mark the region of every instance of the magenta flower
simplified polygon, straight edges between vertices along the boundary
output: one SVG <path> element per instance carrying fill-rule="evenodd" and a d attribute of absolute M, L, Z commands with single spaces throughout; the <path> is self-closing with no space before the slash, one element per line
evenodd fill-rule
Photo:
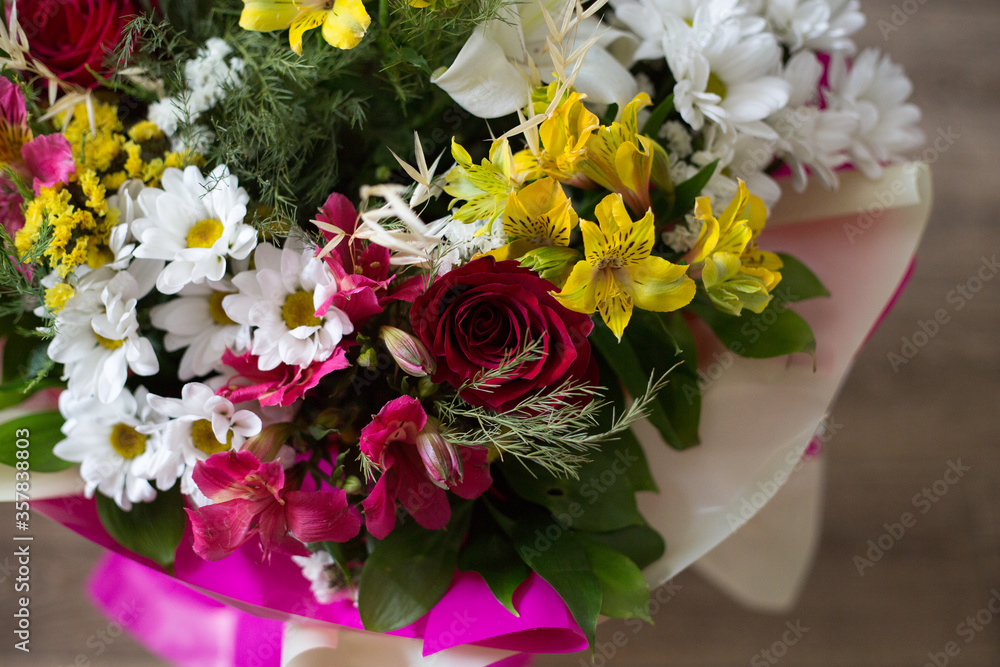
<path fill-rule="evenodd" d="M 214 504 L 187 511 L 192 523 L 195 553 L 207 560 L 219 560 L 231 554 L 255 535 L 259 536 L 265 556 L 273 549 L 297 555 L 309 555 L 302 543 L 326 541 L 343 542 L 357 536 L 361 525 L 360 513 L 348 504 L 346 493 L 341 489 L 311 492 L 285 489 L 284 472 L 279 462 L 263 463 L 249 451 L 215 453 L 195 467 L 193 479 L 200 489 Z"/>
<path fill-rule="evenodd" d="M 257 361 L 257 357 L 248 352 L 238 357 L 228 349 L 223 353 L 222 362 L 235 370 L 237 374 L 216 392 L 235 403 L 253 400 L 259 401 L 262 406 L 287 406 L 304 396 L 306 392 L 315 387 L 323 377 L 334 371 L 347 368 L 350 364 L 343 349 L 338 347 L 328 359 L 303 367 L 281 364 L 269 371 L 260 370 Z"/>
<path fill-rule="evenodd" d="M 418 443 L 427 426 L 428 418 L 419 400 L 408 396 L 402 396 L 387 403 L 360 434 L 360 449 L 382 474 L 363 504 L 368 531 L 377 539 L 384 539 L 395 527 L 396 501 L 422 526 L 430 530 L 443 529 L 449 521 L 451 512 L 446 491 L 439 484 L 464 498 L 473 499 L 485 492 L 492 484 L 486 449 L 459 447 L 460 463 L 456 460 L 447 461 L 447 456 L 431 456 L 427 446 L 419 447 Z"/>

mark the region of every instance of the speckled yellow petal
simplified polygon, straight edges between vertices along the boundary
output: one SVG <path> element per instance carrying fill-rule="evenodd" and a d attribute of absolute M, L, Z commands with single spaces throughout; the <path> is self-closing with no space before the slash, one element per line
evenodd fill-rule
<path fill-rule="evenodd" d="M 324 39 L 332 46 L 342 49 L 351 49 L 358 45 L 364 36 L 371 20 L 365 9 L 362 0 L 336 0 L 332 9 L 327 13 L 322 32 Z"/>

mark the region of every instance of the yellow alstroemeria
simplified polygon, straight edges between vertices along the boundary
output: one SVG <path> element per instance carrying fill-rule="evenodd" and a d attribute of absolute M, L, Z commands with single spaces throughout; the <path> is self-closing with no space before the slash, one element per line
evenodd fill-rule
<path fill-rule="evenodd" d="M 561 291 L 555 295 L 565 307 L 578 312 L 589 313 L 600 311 L 602 318 L 619 340 L 631 317 L 634 307 L 649 311 L 666 312 L 674 311 L 690 303 L 696 292 L 695 282 L 685 275 L 689 266 L 675 264 L 650 254 L 655 242 L 654 216 L 650 210 L 638 221 L 633 222 L 620 194 L 612 194 L 602 200 L 594 210 L 601 226 L 586 220 L 580 221 L 585 247 L 585 259 L 577 263 Z"/>
<path fill-rule="evenodd" d="M 452 140 L 452 155 L 457 164 L 445 174 L 446 182 L 443 190 L 454 198 L 449 206 L 461 201 L 467 202 L 454 213 L 454 218 L 467 224 L 485 219 L 488 223 L 481 231 L 487 233 L 493 221 L 503 214 L 510 195 L 521 189 L 523 178 L 515 169 L 512 153 L 507 139 L 499 139 L 492 144 L 487 159 L 483 159 L 480 165 L 474 164 L 470 155 L 463 146 Z"/>
<path fill-rule="evenodd" d="M 247 30 L 266 32 L 289 29 L 289 42 L 293 52 L 302 54 L 302 38 L 306 31 L 322 26 L 322 34 L 325 41 L 336 48 L 351 49 L 358 45 L 366 33 L 371 20 L 361 0 L 244 0 L 244 7 L 240 19 L 240 26 Z"/>
<path fill-rule="evenodd" d="M 518 192 L 510 194 L 503 214 L 503 230 L 511 242 L 489 253 L 499 260 L 516 259 L 532 249 L 545 246 L 569 246 L 571 232 L 578 222 L 578 217 L 569 199 L 558 182 L 551 178 L 542 178 L 526 186 Z"/>
<path fill-rule="evenodd" d="M 650 208 L 649 186 L 651 176 L 656 169 L 659 182 L 665 180 L 665 184 L 669 184 L 668 169 L 665 152 L 655 141 L 639 133 L 637 118 L 638 111 L 652 103 L 649 97 L 645 92 L 639 94 L 622 110 L 621 119 L 608 126 L 601 126 L 592 133 L 586 143 L 587 156 L 579 165 L 583 174 L 604 188 L 621 194 L 628 205 L 637 214 Z"/>
<path fill-rule="evenodd" d="M 771 292 L 781 280 L 780 270 L 782 266 L 780 258 L 773 253 L 759 249 L 754 241 L 764 227 L 767 213 L 762 200 L 750 193 L 741 179 L 738 193 L 718 219 L 712 215 L 709 197 L 700 197 L 696 200 L 695 215 L 703 223 L 698 240 L 686 257 L 692 265 L 701 264 L 703 284 L 709 297 L 720 310 L 739 316 L 744 307 L 756 313 L 761 313 L 771 300 Z"/>
<path fill-rule="evenodd" d="M 539 126 L 540 152 L 536 157 L 530 150 L 522 150 L 514 157 L 519 167 L 533 176 L 547 175 L 564 182 L 570 181 L 579 175 L 580 163 L 587 157 L 587 145 L 592 133 L 600 127 L 598 117 L 584 107 L 582 94 L 574 92 Z"/>

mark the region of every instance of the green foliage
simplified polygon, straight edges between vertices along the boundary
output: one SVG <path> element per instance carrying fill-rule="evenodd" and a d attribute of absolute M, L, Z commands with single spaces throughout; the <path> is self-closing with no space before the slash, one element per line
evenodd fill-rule
<path fill-rule="evenodd" d="M 602 595 L 601 613 L 606 616 L 618 618 L 640 618 L 652 623 L 648 613 L 649 589 L 640 569 L 628 558 L 615 549 L 583 538 L 582 544 L 588 559 L 601 587 Z"/>
<path fill-rule="evenodd" d="M 529 575 L 531 570 L 519 557 L 510 539 L 502 530 L 483 503 L 478 503 L 475 508 L 468 537 L 459 555 L 458 566 L 461 571 L 474 571 L 481 575 L 497 599 L 515 616 L 519 615 L 513 604 L 513 596 L 517 588 Z"/>
<path fill-rule="evenodd" d="M 781 281 L 775 291 L 780 294 L 784 302 L 796 302 L 819 297 L 829 297 L 830 293 L 810 269 L 799 260 L 787 254 L 778 253 L 783 265 L 781 269 Z"/>
<path fill-rule="evenodd" d="M 436 604 L 445 593 L 453 578 L 457 565 L 459 547 L 466 532 L 471 511 L 471 503 L 463 502 L 454 506 L 450 523 L 445 530 L 432 531 L 422 528 L 410 517 L 400 524 L 382 541 L 372 540 L 373 546 L 361 575 L 358 593 L 358 607 L 365 629 L 378 632 L 387 632 L 404 627 L 420 618 Z"/>
<path fill-rule="evenodd" d="M 769 358 L 798 353 L 805 353 L 815 357 L 816 340 L 809 324 L 777 297 L 758 315 L 746 309 L 739 318 L 719 311 L 705 298 L 699 295 L 689 306 L 690 310 L 704 320 L 727 349 L 740 356 L 751 358 Z"/>
<path fill-rule="evenodd" d="M 641 569 L 650 565 L 663 556 L 666 547 L 663 538 L 644 522 L 643 526 L 635 525 L 614 531 L 580 533 L 586 540 L 602 544 L 607 547 L 615 549 L 631 560 Z"/>
<path fill-rule="evenodd" d="M 99 494 L 96 496 L 98 513 L 101 523 L 111 536 L 124 547 L 159 564 L 169 570 L 173 564 L 176 550 L 183 534 L 187 519 L 184 510 L 184 500 L 176 484 L 171 490 L 158 492 L 157 496 L 151 503 L 135 503 L 130 511 L 124 511 L 111 499 Z"/>
<path fill-rule="evenodd" d="M 55 456 L 52 451 L 55 445 L 65 437 L 60 429 L 64 420 L 58 411 L 48 411 L 25 415 L 0 425 L 0 463 L 13 467 L 18 459 L 16 441 L 20 439 L 27 439 L 30 444 L 27 448 L 31 470 L 39 473 L 56 472 L 76 465 Z"/>

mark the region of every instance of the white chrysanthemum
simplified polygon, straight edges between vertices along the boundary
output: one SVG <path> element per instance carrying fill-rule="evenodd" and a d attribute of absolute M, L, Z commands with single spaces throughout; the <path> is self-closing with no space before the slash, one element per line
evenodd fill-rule
<path fill-rule="evenodd" d="M 817 108 L 818 86 L 824 69 L 814 53 L 805 49 L 792 57 L 784 68 L 783 77 L 790 85 L 792 90 L 788 106 L 770 117 L 767 122 L 778 132 L 777 154 L 793 173 L 793 188 L 800 193 L 806 187 L 809 172 L 815 174 L 827 188 L 837 188 L 838 180 L 835 170 L 849 160 L 847 151 L 860 123 L 858 117 L 850 112 Z"/>
<path fill-rule="evenodd" d="M 320 604 L 327 604 L 333 601 L 336 591 L 333 585 L 330 574 L 336 562 L 327 551 L 312 552 L 309 556 L 291 556 L 292 560 L 301 568 L 303 576 L 310 581 L 310 590 Z"/>
<path fill-rule="evenodd" d="M 61 430 L 67 437 L 55 445 L 52 452 L 62 459 L 81 463 L 80 472 L 85 482 L 87 497 L 91 497 L 96 490 L 113 499 L 124 510 L 130 510 L 133 503 L 148 502 L 155 498 L 156 492 L 146 479 L 136 472 L 152 455 L 158 446 L 156 434 L 150 435 L 140 432 L 140 428 L 151 427 L 163 421 L 163 417 L 149 406 L 146 389 L 139 387 L 134 396 L 127 390 L 122 390 L 113 402 L 103 403 L 92 397 L 81 399 L 66 391 L 59 396 L 59 410 L 66 420 Z"/>
<path fill-rule="evenodd" d="M 774 75 L 780 63 L 781 50 L 773 35 L 764 31 L 766 23 L 759 18 L 746 16 L 745 7 L 732 0 L 708 0 L 697 5 L 690 21 L 673 11 L 672 3 L 662 4 L 653 0 L 640 0 L 619 5 L 618 17 L 644 39 L 635 56 L 640 59 L 653 59 L 665 56 L 675 80 L 674 102 L 683 119 L 695 130 L 700 130 L 708 119 L 729 131 L 733 130 L 773 139 L 774 131 L 761 121 L 788 103 L 788 84 Z"/>
<path fill-rule="evenodd" d="M 178 375 L 181 380 L 189 380 L 197 376 L 203 376 L 220 369 L 222 356 L 227 348 L 238 354 L 247 351 L 250 343 L 249 328 L 239 324 L 228 317 L 222 306 L 223 297 L 236 293 L 236 287 L 228 279 L 219 282 L 211 281 L 201 285 L 187 285 L 180 292 L 177 297 L 152 309 L 150 314 L 153 326 L 165 331 L 164 344 L 168 352 L 186 348 L 181 360 Z"/>
<path fill-rule="evenodd" d="M 861 14 L 859 0 L 765 0 L 763 11 L 773 31 L 781 42 L 793 52 L 806 48 L 827 52 L 853 53 L 856 49 L 851 36 L 863 27 L 866 18 Z"/>
<path fill-rule="evenodd" d="M 843 56 L 835 56 L 830 64 L 829 79 L 830 89 L 827 99 L 830 110 L 852 112 L 859 120 L 859 127 L 850 144 L 849 151 L 852 163 L 869 178 L 879 178 L 882 173 L 882 165 L 903 159 L 906 153 L 919 147 L 924 141 L 924 135 L 917 126 L 921 116 L 920 110 L 914 105 L 906 102 L 912 91 L 912 84 L 900 67 L 874 49 L 866 49 L 857 57 L 849 68 Z"/>
<path fill-rule="evenodd" d="M 353 332 L 353 325 L 344 312 L 332 306 L 317 316 L 320 310 L 339 289 L 336 279 L 326 262 L 316 258 L 313 248 L 298 249 L 288 244 L 283 250 L 268 244 L 257 247 L 254 257 L 256 270 L 239 273 L 232 280 L 239 292 L 223 298 L 223 306 L 227 315 L 236 322 L 253 328 L 251 350 L 258 358 L 258 367 L 263 370 L 275 369 L 281 363 L 303 367 L 330 358 L 345 334 Z"/>
<path fill-rule="evenodd" d="M 145 188 L 137 197 L 145 217 L 133 221 L 133 232 L 141 244 L 133 251 L 136 257 L 164 260 L 168 263 L 156 280 L 157 289 L 164 294 L 175 294 L 186 284 L 222 279 L 226 271 L 226 258 L 245 259 L 257 244 L 257 234 L 253 227 L 243 223 L 249 196 L 225 166 L 220 165 L 207 177 L 191 165 L 184 170 L 166 169 L 162 177 L 162 188 Z"/>
<path fill-rule="evenodd" d="M 49 357 L 65 366 L 63 379 L 67 379 L 69 391 L 79 398 L 95 396 L 103 403 L 113 402 L 123 390 L 129 369 L 139 375 L 148 376 L 159 372 L 158 362 L 150 342 L 139 335 L 139 326 L 136 314 L 136 301 L 144 295 L 130 271 L 118 272 L 103 268 L 93 271 L 79 280 L 74 295 L 56 317 L 56 334 L 49 347 Z"/>
<path fill-rule="evenodd" d="M 181 478 L 181 492 L 204 504 L 206 500 L 193 482 L 192 475 L 195 465 L 215 453 L 241 449 L 247 438 L 257 435 L 263 426 L 260 417 L 249 410 L 237 410 L 231 401 L 219 396 L 207 385 L 200 383 L 189 383 L 182 387 L 181 399 L 167 398 L 150 394 L 147 400 L 152 407 L 168 417 L 169 421 L 140 429 L 147 433 L 160 432 L 161 444 L 135 473 L 156 482 L 157 489 L 164 490 L 171 488 Z"/>

